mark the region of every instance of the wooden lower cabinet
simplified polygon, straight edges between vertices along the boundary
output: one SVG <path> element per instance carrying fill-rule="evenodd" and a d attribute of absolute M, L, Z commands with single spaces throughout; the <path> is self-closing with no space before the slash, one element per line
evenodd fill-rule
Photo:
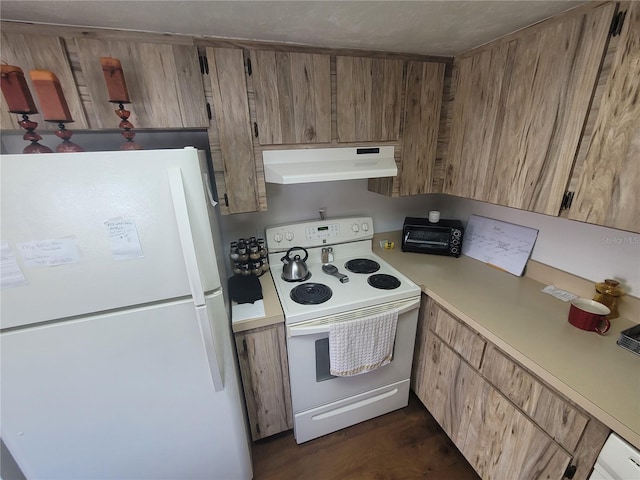
<path fill-rule="evenodd" d="M 253 441 L 293 428 L 293 423 L 285 336 L 283 323 L 236 333 L 235 339 L 251 432 Z"/>
<path fill-rule="evenodd" d="M 483 479 L 560 479 L 573 470 L 573 479 L 586 479 L 609 432 L 608 428 L 559 395 L 433 301 L 423 295 L 422 309 L 419 321 L 412 377 L 412 386 L 416 394 L 473 467 Z M 463 355 L 467 352 L 477 352 L 480 347 L 483 351 L 481 361 L 475 366 Z M 476 347 L 468 349 L 460 349 L 462 344 Z M 478 356 L 472 353 L 469 357 L 473 362 Z"/>

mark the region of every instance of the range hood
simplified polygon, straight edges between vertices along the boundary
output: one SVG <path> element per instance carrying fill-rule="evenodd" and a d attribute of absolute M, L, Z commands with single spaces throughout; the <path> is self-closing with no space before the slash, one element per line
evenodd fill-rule
<path fill-rule="evenodd" d="M 263 160 L 265 175 L 266 183 L 293 184 L 368 178 L 389 177 L 397 175 L 397 168 L 394 158 L 394 146 L 381 146 L 379 147 L 353 147 L 283 150 L 263 150 Z"/>

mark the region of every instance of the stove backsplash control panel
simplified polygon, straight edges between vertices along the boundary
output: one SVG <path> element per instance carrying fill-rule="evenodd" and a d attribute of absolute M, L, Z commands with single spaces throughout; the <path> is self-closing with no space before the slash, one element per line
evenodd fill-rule
<path fill-rule="evenodd" d="M 307 248 L 372 239 L 374 231 L 372 217 L 346 217 L 312 221 L 266 228 L 266 241 L 269 252 L 285 251 L 294 246 L 298 246 Z"/>

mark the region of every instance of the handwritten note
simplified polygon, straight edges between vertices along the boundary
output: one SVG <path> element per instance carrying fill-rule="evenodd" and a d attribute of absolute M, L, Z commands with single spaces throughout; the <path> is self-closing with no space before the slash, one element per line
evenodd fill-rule
<path fill-rule="evenodd" d="M 11 288 L 26 285 L 29 283 L 26 279 L 7 241 L 2 241 L 0 251 L 1 260 L 0 269 L 0 288 Z"/>
<path fill-rule="evenodd" d="M 51 267 L 80 262 L 80 257 L 76 241 L 74 237 L 67 237 L 65 238 L 53 239 L 34 241 L 22 243 L 17 243 L 16 247 L 24 263 L 25 267 Z"/>
<path fill-rule="evenodd" d="M 126 260 L 130 259 L 143 258 L 143 254 L 135 221 L 121 218 L 114 218 L 104 222 L 108 235 L 113 258 L 117 260 Z"/>
<path fill-rule="evenodd" d="M 525 267 L 537 238 L 538 230 L 531 228 L 500 221 L 471 214 L 464 236 L 462 250 L 463 254 L 484 262 L 518 276 L 522 275 Z"/>

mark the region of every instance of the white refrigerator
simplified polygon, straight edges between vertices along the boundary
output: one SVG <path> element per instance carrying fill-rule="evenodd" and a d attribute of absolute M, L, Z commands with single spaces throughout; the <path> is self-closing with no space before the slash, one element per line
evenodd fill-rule
<path fill-rule="evenodd" d="M 228 314 L 228 298 L 221 282 L 225 277 L 219 228 L 203 152 L 190 148 L 174 150 L 17 155 L 5 155 L 0 159 L 1 199 L 2 283 L 0 321 L 0 409 L 1 437 L 27 479 L 137 480 L 248 479 L 252 477 L 250 446 Z"/>

